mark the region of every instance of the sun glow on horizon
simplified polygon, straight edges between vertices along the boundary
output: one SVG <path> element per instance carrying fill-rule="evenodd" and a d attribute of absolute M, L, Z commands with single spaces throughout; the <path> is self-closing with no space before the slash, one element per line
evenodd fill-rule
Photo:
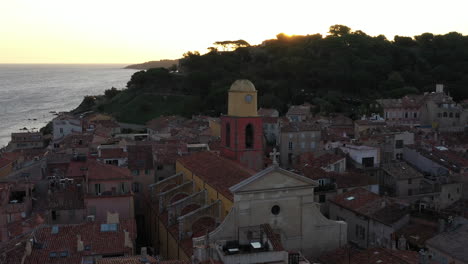
<path fill-rule="evenodd" d="M 288 35 L 326 34 L 330 25 L 342 24 L 374 36 L 382 33 L 392 40 L 394 35 L 413 36 L 428 32 L 440 34 L 456 31 L 466 35 L 468 31 L 468 17 L 464 13 L 468 6 L 463 0 L 431 1 L 407 1 L 399 0 L 382 2 L 370 0 L 348 1 L 343 0 L 331 2 L 323 0 L 309 1 L 238 1 L 234 4 L 224 4 L 214 0 L 196 1 L 161 1 L 139 0 L 135 1 L 85 0 L 76 2 L 53 0 L 36 1 L 32 0 L 15 0 L 0 3 L 0 63 L 138 63 L 152 60 L 180 58 L 186 51 L 198 51 L 203 54 L 216 41 L 244 39 L 252 45 L 259 44 L 264 40 L 274 38 L 281 32 Z"/>

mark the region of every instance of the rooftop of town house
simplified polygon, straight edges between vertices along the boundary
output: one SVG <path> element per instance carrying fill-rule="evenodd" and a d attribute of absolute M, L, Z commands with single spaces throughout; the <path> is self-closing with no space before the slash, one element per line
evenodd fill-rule
<path fill-rule="evenodd" d="M 266 117 L 278 117 L 278 111 L 276 109 L 268 108 L 260 108 L 257 112 L 259 116 Z"/>
<path fill-rule="evenodd" d="M 95 255 L 129 255 L 133 254 L 133 248 L 128 246 L 136 237 L 136 224 L 134 220 L 122 220 L 117 224 L 109 224 L 102 222 L 89 222 L 81 224 L 71 225 L 63 225 L 43 226 L 34 231 L 34 245 L 31 254 L 27 256 L 24 263 L 28 264 L 39 263 L 63 263 L 66 259 L 66 263 L 75 264 L 81 264 L 83 257 Z M 78 250 L 78 238 L 83 242 L 83 250 Z M 131 241 L 125 241 L 125 232 L 128 232 L 128 237 Z"/>
<path fill-rule="evenodd" d="M 322 255 L 319 258 L 320 263 L 327 264 L 368 264 L 372 263 L 385 264 L 419 264 L 419 257 L 418 252 L 414 251 L 396 250 L 380 248 L 371 248 L 363 250 L 342 247 Z"/>
<path fill-rule="evenodd" d="M 11 141 L 12 143 L 23 142 L 38 142 L 43 140 L 43 136 L 41 132 L 21 132 L 19 133 L 11 133 Z"/>
<path fill-rule="evenodd" d="M 329 201 L 341 207 L 366 216 L 387 225 L 390 225 L 409 213 L 407 205 L 401 203 L 393 199 L 382 197 L 375 193 L 369 191 L 363 188 L 357 188 L 338 195 Z"/>
<path fill-rule="evenodd" d="M 153 150 L 151 145 L 147 145 L 140 144 L 136 145 L 131 145 L 127 146 L 128 160 L 128 169 L 131 170 L 150 170 L 154 168 L 153 161 Z"/>
<path fill-rule="evenodd" d="M 424 175 L 407 163 L 403 161 L 404 162 L 394 162 L 390 163 L 382 164 L 382 170 L 393 177 L 398 180 L 402 180 L 419 178 L 423 178 L 425 176 Z"/>
<path fill-rule="evenodd" d="M 119 147 L 115 148 L 101 148 L 99 158 L 106 159 L 115 159 L 126 158 L 128 154 L 122 147 Z"/>
<path fill-rule="evenodd" d="M 311 113 L 311 105 L 306 103 L 307 104 L 299 105 L 294 105 L 290 106 L 287 113 L 286 112 L 286 116 L 297 115 L 310 115 Z"/>
<path fill-rule="evenodd" d="M 74 161 L 70 162 L 66 175 L 67 178 L 83 177 L 87 177 L 88 180 L 93 181 L 121 180 L 131 180 L 132 178 L 130 171 L 126 168 L 122 168 L 112 165 L 102 163 L 93 159 L 88 158 L 84 161 Z"/>
<path fill-rule="evenodd" d="M 321 155 L 317 155 L 311 152 L 307 152 L 299 155 L 298 160 L 298 169 L 306 167 L 322 168 L 335 163 L 342 160 L 346 158 L 345 156 L 339 154 L 329 153 L 325 153 Z"/>
<path fill-rule="evenodd" d="M 229 199 L 233 201 L 233 195 L 229 190 L 230 187 L 235 185 L 255 174 L 255 171 L 249 169 L 236 162 L 219 156 L 211 152 L 206 151 L 202 152 L 197 152 L 181 158 L 177 160 L 182 165 L 189 170 L 195 175 L 199 177 L 208 185 L 215 189 Z"/>
<path fill-rule="evenodd" d="M 426 246 L 433 248 L 444 253 L 461 262 L 468 260 L 468 252 L 466 249 L 466 245 L 468 245 L 468 219 L 460 217 L 456 217 L 451 224 L 447 227 L 445 231 L 431 238 L 426 241 Z"/>

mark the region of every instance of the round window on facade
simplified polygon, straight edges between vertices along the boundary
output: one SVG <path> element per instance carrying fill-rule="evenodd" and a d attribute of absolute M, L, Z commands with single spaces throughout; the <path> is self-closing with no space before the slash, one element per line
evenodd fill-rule
<path fill-rule="evenodd" d="M 278 205 L 274 205 L 271 210 L 272 214 L 274 215 L 278 215 L 280 212 L 280 207 Z"/>

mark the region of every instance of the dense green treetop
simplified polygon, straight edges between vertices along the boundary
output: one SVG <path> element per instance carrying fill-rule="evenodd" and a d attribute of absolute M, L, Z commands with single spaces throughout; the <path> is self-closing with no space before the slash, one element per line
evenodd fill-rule
<path fill-rule="evenodd" d="M 384 35 L 370 36 L 360 30 L 354 31 L 345 25 L 332 25 L 329 30 L 329 35 L 323 36 L 319 34 L 289 36 L 281 33 L 274 39 L 266 40 L 261 45 L 251 46 L 245 41 L 217 41 L 204 56 L 197 52 L 187 52 L 179 62 L 177 74 L 161 68 L 136 72 L 128 83 L 128 91 L 134 93 L 168 93 L 191 96 L 197 98 L 197 105 L 192 108 L 201 113 L 214 114 L 226 113 L 227 91 L 232 82 L 240 78 L 251 79 L 259 92 L 259 103 L 261 107 L 274 107 L 284 112 L 289 104 L 299 104 L 307 101 L 318 106 L 315 110 L 325 112 L 344 112 L 355 117 L 369 110 L 367 106 L 379 98 L 399 97 L 409 93 L 420 93 L 434 90 L 436 82 L 444 84 L 449 93 L 456 101 L 468 98 L 468 37 L 453 31 L 442 36 L 426 33 L 413 37 L 395 36 L 393 40 L 387 40 Z M 231 51 L 223 51 L 219 47 L 236 47 Z"/>

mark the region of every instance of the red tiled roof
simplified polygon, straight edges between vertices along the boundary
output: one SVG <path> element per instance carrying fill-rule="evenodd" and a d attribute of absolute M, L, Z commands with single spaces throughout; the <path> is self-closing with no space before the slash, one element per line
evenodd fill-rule
<path fill-rule="evenodd" d="M 372 263 L 387 264 L 419 264 L 419 256 L 417 252 L 413 251 L 395 250 L 379 248 L 370 248 L 362 251 L 354 249 L 344 248 L 340 248 L 330 252 L 323 255 L 319 257 L 319 261 L 324 264 L 368 264 Z"/>
<path fill-rule="evenodd" d="M 120 257 L 102 258 L 97 260 L 95 264 L 148 264 L 146 263 L 155 264 L 165 263 L 163 262 L 159 262 L 156 258 L 149 256 L 143 256 L 140 255 L 136 256 L 126 256 Z M 182 263 L 184 262 L 179 262 Z"/>
<path fill-rule="evenodd" d="M 331 201 L 345 208 L 358 212 L 370 203 L 382 200 L 380 196 L 363 188 L 357 188 L 348 192 L 338 195 L 333 199 Z M 355 197 L 352 200 L 351 197 Z"/>
<path fill-rule="evenodd" d="M 25 264 L 52 263 L 81 263 L 83 256 L 92 255 L 117 254 L 133 254 L 133 249 L 125 246 L 125 237 L 124 230 L 128 231 L 132 240 L 136 239 L 136 225 L 134 220 L 125 220 L 119 222 L 117 231 L 101 232 L 101 222 L 92 222 L 75 225 L 59 225 L 57 234 L 52 234 L 52 227 L 48 226 L 36 230 L 34 236 L 37 242 L 41 244 L 43 248 L 33 248 L 31 255 L 26 258 Z M 80 235 L 83 242 L 84 247 L 90 246 L 90 250 L 86 250 L 79 252 L 77 250 L 77 235 Z M 68 257 L 64 257 L 50 258 L 50 253 L 54 252 L 58 253 L 68 251 Z"/>
<path fill-rule="evenodd" d="M 153 157 L 152 146 L 150 145 L 132 145 L 127 147 L 128 155 L 128 168 L 131 170 L 152 169 L 154 168 L 153 161 Z"/>
<path fill-rule="evenodd" d="M 350 191 L 338 195 L 330 201 L 335 204 L 359 214 L 367 216 L 386 225 L 390 225 L 408 214 L 407 206 L 399 203 L 393 199 L 388 199 L 380 196 L 363 188 L 357 188 Z"/>
<path fill-rule="evenodd" d="M 326 153 L 322 155 L 316 157 L 313 153 L 309 152 L 308 153 L 304 153 L 300 154 L 298 158 L 298 162 L 299 166 L 320 168 L 325 167 L 329 165 L 337 162 L 345 158 L 344 156 L 339 155 L 330 153 Z"/>
<path fill-rule="evenodd" d="M 127 152 L 123 152 L 125 151 L 121 148 L 104 148 L 100 150 L 101 153 L 100 158 L 106 159 L 113 158 L 123 158 L 127 157 Z"/>
<path fill-rule="evenodd" d="M 64 148 L 85 148 L 89 147 L 93 139 L 93 135 L 91 134 L 72 133 L 74 134 L 67 135 L 60 143 Z"/>
<path fill-rule="evenodd" d="M 118 179 L 131 180 L 132 178 L 130 171 L 128 169 L 119 167 L 112 165 L 102 163 L 97 161 L 93 159 L 89 159 L 84 162 L 72 161 L 69 166 L 67 172 L 67 177 L 84 177 L 86 174 L 89 180 L 113 180 Z"/>
<path fill-rule="evenodd" d="M 219 156 L 210 152 L 199 152 L 177 159 L 184 167 L 203 180 L 207 184 L 214 188 L 228 199 L 233 200 L 233 196 L 229 189 L 232 186 L 246 179 L 255 174 L 253 170 L 248 169 L 235 162 Z"/>
<path fill-rule="evenodd" d="M 13 161 L 10 160 L 2 157 L 1 159 L 0 157 L 0 168 L 2 168 L 12 163 Z"/>
<path fill-rule="evenodd" d="M 272 117 L 277 111 L 277 110 L 269 108 L 260 108 L 258 111 L 258 115 L 264 117 Z"/>

